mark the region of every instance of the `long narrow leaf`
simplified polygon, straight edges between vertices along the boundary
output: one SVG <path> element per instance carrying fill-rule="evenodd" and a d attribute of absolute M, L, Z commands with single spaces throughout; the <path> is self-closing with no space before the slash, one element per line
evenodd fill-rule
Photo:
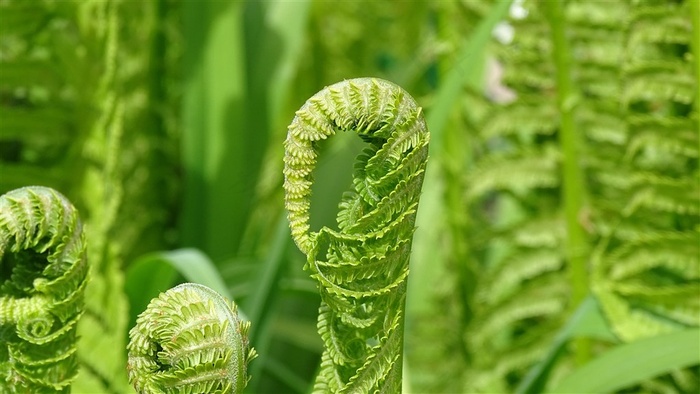
<path fill-rule="evenodd" d="M 561 381 L 558 387 L 550 392 L 554 393 L 603 393 L 612 392 L 677 369 L 700 364 L 700 329 L 689 329 L 644 339 L 619 346 L 611 350 L 578 369 Z"/>
<path fill-rule="evenodd" d="M 216 291 L 226 298 L 231 300 L 230 292 L 223 281 L 214 264 L 204 253 L 197 249 L 187 248 L 175 250 L 150 253 L 141 257 L 131 264 L 126 273 L 125 290 L 129 299 L 130 307 L 130 326 L 133 326 L 137 315 L 144 310 L 152 298 L 155 298 L 173 285 L 178 273 L 182 275 L 187 281 L 204 285 L 209 287 Z"/>
<path fill-rule="evenodd" d="M 517 388 L 516 393 L 520 394 L 541 392 L 550 370 L 557 358 L 561 353 L 568 340 L 576 336 L 593 337 L 612 341 L 616 341 L 614 334 L 610 331 L 594 298 L 589 295 L 579 306 L 567 322 L 554 339 L 547 353 L 543 360 L 532 368 Z"/>

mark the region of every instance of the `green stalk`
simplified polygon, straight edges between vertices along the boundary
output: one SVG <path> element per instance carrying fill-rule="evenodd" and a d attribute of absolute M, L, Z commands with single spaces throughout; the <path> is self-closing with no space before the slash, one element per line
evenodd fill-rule
<path fill-rule="evenodd" d="M 578 137 L 574 117 L 574 110 L 577 99 L 577 95 L 572 79 L 572 66 L 571 49 L 566 37 L 566 20 L 561 1 L 548 1 L 543 3 L 550 26 L 553 48 L 552 53 L 556 71 L 557 95 L 557 104 L 560 116 L 559 140 L 562 152 L 562 196 L 565 212 L 567 235 L 565 243 L 565 254 L 569 268 L 569 278 L 572 291 L 571 307 L 575 308 L 581 303 L 588 293 L 588 280 L 586 252 L 588 248 L 586 236 L 582 227 L 579 222 L 579 216 L 583 207 L 584 183 L 583 175 L 580 165 L 580 155 L 579 148 L 582 142 Z M 587 339 L 581 338 L 576 341 L 575 351 L 577 363 L 584 364 L 590 357 L 590 343 Z"/>
<path fill-rule="evenodd" d="M 694 66 L 696 86 L 695 109 L 697 115 L 700 116 L 700 2 L 691 0 L 690 2 L 692 27 L 691 38 L 692 51 L 694 62 Z M 696 123 L 696 129 L 700 134 L 700 128 Z"/>

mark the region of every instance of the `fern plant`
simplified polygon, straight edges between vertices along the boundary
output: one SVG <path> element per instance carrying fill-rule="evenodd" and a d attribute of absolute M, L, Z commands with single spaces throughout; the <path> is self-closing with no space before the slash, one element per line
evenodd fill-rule
<path fill-rule="evenodd" d="M 694 77 L 692 60 L 700 55 L 692 52 L 691 37 L 694 33 L 689 15 L 690 1 L 677 4 L 646 2 L 631 8 L 628 18 L 630 28 L 624 38 L 625 50 L 621 58 L 620 108 L 623 115 L 620 132 L 626 143 L 616 163 L 618 170 L 614 177 L 606 173 L 599 160 L 595 174 L 603 186 L 618 194 L 617 205 L 605 204 L 600 217 L 600 226 L 603 237 L 599 253 L 594 261 L 594 288 L 616 332 L 625 342 L 682 328 L 700 325 L 700 301 L 695 297 L 700 289 L 700 248 L 697 222 L 700 215 L 700 175 L 698 169 L 698 82 Z"/>
<path fill-rule="evenodd" d="M 251 323 L 242 321 L 238 315 L 236 305 L 228 302 L 214 290 L 200 284 L 186 283 L 169 290 L 150 302 L 146 310 L 138 316 L 136 326 L 130 330 L 129 354 L 127 368 L 130 381 L 139 393 L 165 392 L 170 393 L 241 393 L 248 381 L 246 364 L 256 356 L 254 349 L 250 349 L 248 343 L 248 330 Z"/>
<path fill-rule="evenodd" d="M 563 187 L 560 172 L 563 156 L 557 133 L 557 97 L 552 90 L 555 85 L 555 66 L 550 38 L 551 29 L 541 8 L 528 8 L 528 18 L 511 21 L 516 32 L 517 44 L 495 48 L 504 65 L 519 64 L 519 68 L 506 68 L 504 82 L 519 95 L 517 100 L 490 106 L 481 117 L 465 115 L 474 137 L 474 163 L 466 178 L 465 203 L 473 219 L 468 229 L 470 250 L 478 276 L 470 306 L 474 317 L 464 332 L 468 355 L 472 361 L 465 375 L 463 390 L 469 392 L 509 392 L 515 389 L 513 382 L 520 382 L 527 370 L 546 353 L 550 340 L 563 321 L 571 295 L 571 288 L 566 277 L 565 260 L 566 247 Z"/>
<path fill-rule="evenodd" d="M 466 357 L 472 361 L 464 379 L 464 392 L 513 392 L 549 348 L 551 338 L 586 293 L 592 291 L 621 342 L 698 325 L 698 278 L 698 181 L 697 76 L 692 72 L 698 49 L 690 46 L 692 34 L 698 34 L 689 15 L 694 2 L 620 2 L 613 4 L 579 1 L 541 3 L 525 1 L 509 22 L 515 31 L 513 42 L 493 47 L 506 72 L 503 82 L 518 96 L 509 103 L 491 103 L 484 116 L 464 115 L 466 125 L 478 136 L 472 148 L 475 163 L 461 162 L 468 175 L 464 192 L 472 218 L 467 244 L 478 271 L 476 297 L 463 307 L 475 314 L 465 331 Z M 613 343 L 575 341 L 558 359 L 544 384 L 551 386 L 576 366 Z M 697 390 L 697 371 L 687 368 L 641 384 L 644 390 L 669 392 Z"/>
<path fill-rule="evenodd" d="M 85 291 L 88 275 L 88 267 L 82 225 L 75 208 L 65 197 L 50 188 L 34 186 L 14 190 L 0 197 L 0 298 L 0 336 L 2 343 L 0 350 L 0 391 L 4 393 L 43 392 L 69 393 L 71 381 L 76 377 L 78 364 L 76 352 L 78 319 L 83 315 Z"/>
<path fill-rule="evenodd" d="M 78 371 L 77 352 L 77 325 L 84 312 L 84 301 L 88 275 L 85 238 L 77 211 L 69 201 L 53 189 L 36 186 L 14 190 L 0 197 L 0 271 L 3 275 L 0 284 L 0 326 L 4 345 L 0 350 L 0 388 L 7 393 L 33 392 L 69 392 Z M 151 302 L 130 333 L 128 372 L 129 379 L 138 392 L 219 393 L 241 393 L 247 382 L 246 369 L 248 362 L 256 356 L 254 349 L 249 349 L 247 335 L 249 324 L 239 318 L 235 306 L 206 286 L 188 283 L 175 287 Z"/>
<path fill-rule="evenodd" d="M 285 144 L 284 171 L 285 204 L 294 241 L 307 256 L 305 268 L 317 282 L 321 293 L 318 328 L 324 344 L 320 370 L 314 386 L 314 392 L 325 393 L 401 392 L 401 383 L 404 310 L 409 258 L 416 213 L 427 157 L 429 136 L 421 110 L 407 92 L 389 82 L 370 77 L 344 81 L 327 87 L 309 99 L 296 114 L 290 126 Z M 310 199 L 313 171 L 318 157 L 318 142 L 339 131 L 354 131 L 369 145 L 357 159 L 353 179 L 353 190 L 343 196 L 337 218 L 339 231 L 324 227 L 319 232 L 310 232 Z"/>
<path fill-rule="evenodd" d="M 116 346 L 125 348 L 129 306 L 123 292 L 123 269 L 129 259 L 146 251 L 163 248 L 168 232 L 163 230 L 172 218 L 171 179 L 170 166 L 177 140 L 165 124 L 170 107 L 163 98 L 169 85 L 161 82 L 164 69 L 156 67 L 165 54 L 159 52 L 156 23 L 167 26 L 168 20 L 159 21 L 159 2 L 138 3 L 112 0 L 108 1 L 7 1 L 0 4 L 0 69 L 0 117 L 0 191 L 5 192 L 27 184 L 50 186 L 68 196 L 81 213 L 90 246 L 87 251 L 92 272 L 86 291 L 86 311 L 78 326 L 79 343 L 76 360 L 82 366 L 72 388 L 77 392 L 122 393 L 129 388 L 124 371 L 125 351 L 104 359 Z"/>

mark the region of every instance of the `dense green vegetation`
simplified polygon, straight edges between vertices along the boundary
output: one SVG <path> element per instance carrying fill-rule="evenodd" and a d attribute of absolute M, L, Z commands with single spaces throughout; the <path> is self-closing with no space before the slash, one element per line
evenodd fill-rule
<path fill-rule="evenodd" d="M 76 393 L 132 393 L 126 379 L 127 333 L 152 297 L 185 280 L 206 284 L 234 301 L 250 323 L 250 342 L 260 356 L 250 363 L 248 393 L 305 393 L 311 391 L 324 351 L 317 327 L 320 297 L 316 282 L 303 269 L 308 259 L 294 246 L 284 211 L 283 157 L 287 126 L 306 99 L 331 83 L 357 77 L 378 76 L 402 86 L 423 108 L 431 135 L 429 160 L 417 218 L 408 282 L 404 342 L 403 391 L 412 393 L 611 392 L 690 393 L 700 390 L 700 154 L 699 107 L 700 5 L 694 0 L 548 1 L 293 1 L 102 1 L 0 0 L 0 194 L 28 185 L 49 186 L 61 192 L 75 205 L 83 221 L 91 277 L 85 289 L 85 310 L 78 325 Z M 352 184 L 353 162 L 366 144 L 351 132 L 322 142 L 311 197 L 311 231 L 333 226 L 342 194 Z M 15 261 L 3 253 L 0 257 L 0 296 L 8 295 L 10 273 Z M 0 377 L 5 377 L 8 350 L 0 347 Z M 7 334 L 5 317 L 0 320 L 0 338 Z"/>

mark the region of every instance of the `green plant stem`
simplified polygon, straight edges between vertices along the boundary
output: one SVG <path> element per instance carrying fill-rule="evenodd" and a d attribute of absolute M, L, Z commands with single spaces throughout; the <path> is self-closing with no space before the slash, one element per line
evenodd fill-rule
<path fill-rule="evenodd" d="M 700 117 L 700 2 L 691 0 L 690 1 L 692 29 L 691 36 L 691 43 L 694 62 L 693 67 L 694 67 L 696 88 L 695 95 L 695 111 L 697 116 Z M 700 133 L 700 128 L 696 121 L 696 132 Z M 699 142 L 700 144 L 700 137 Z"/>
<path fill-rule="evenodd" d="M 561 1 L 549 1 L 544 3 L 546 13 L 550 26 L 553 47 L 552 52 L 556 70 L 557 102 L 560 118 L 559 139 L 562 152 L 562 197 L 564 205 L 567 234 L 565 245 L 565 255 L 567 259 L 569 270 L 569 278 L 572 291 L 571 306 L 575 307 L 581 303 L 588 292 L 588 279 L 586 253 L 587 247 L 587 239 L 579 220 L 583 205 L 584 181 L 580 163 L 579 151 L 583 141 L 578 137 L 574 117 L 574 111 L 578 97 L 572 80 L 571 55 L 571 49 L 566 37 L 566 20 Z M 590 342 L 582 338 L 576 341 L 576 359 L 579 364 L 585 363 L 590 357 Z"/>

